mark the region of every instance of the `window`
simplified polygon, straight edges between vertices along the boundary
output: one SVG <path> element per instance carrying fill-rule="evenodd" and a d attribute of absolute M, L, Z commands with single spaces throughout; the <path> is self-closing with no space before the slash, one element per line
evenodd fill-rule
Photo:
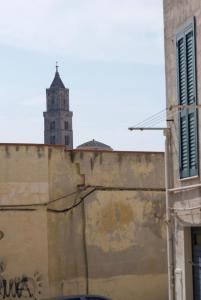
<path fill-rule="evenodd" d="M 51 121 L 50 124 L 50 129 L 53 130 L 55 129 L 55 121 Z"/>
<path fill-rule="evenodd" d="M 195 105 L 197 104 L 196 85 L 196 71 L 195 67 L 196 63 L 195 52 L 195 22 L 194 18 L 189 21 L 181 28 L 177 32 L 176 40 L 177 56 L 177 92 L 178 104 L 185 107 L 180 109 L 179 116 L 179 132 L 180 154 L 180 177 L 183 178 L 198 175 L 198 160 L 197 137 L 197 111 Z M 184 106 L 188 105 L 188 107 Z"/>
<path fill-rule="evenodd" d="M 69 136 L 65 136 L 65 145 L 69 145 Z"/>
<path fill-rule="evenodd" d="M 55 144 L 55 136 L 50 136 L 50 144 Z"/>
<path fill-rule="evenodd" d="M 68 130 L 68 121 L 66 121 L 65 120 L 64 125 L 65 130 Z"/>

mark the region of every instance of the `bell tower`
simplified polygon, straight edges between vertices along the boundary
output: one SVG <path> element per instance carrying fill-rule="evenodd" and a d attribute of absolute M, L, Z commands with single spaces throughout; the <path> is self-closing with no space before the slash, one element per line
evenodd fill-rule
<path fill-rule="evenodd" d="M 69 109 L 69 89 L 65 87 L 61 79 L 58 70 L 58 66 L 56 62 L 56 69 L 55 76 L 50 86 L 50 88 L 46 89 L 46 110 L 43 114 L 44 118 L 44 144 L 59 144 L 64 145 L 70 149 L 74 148 L 73 147 L 73 140 L 72 119 L 73 113 Z"/>

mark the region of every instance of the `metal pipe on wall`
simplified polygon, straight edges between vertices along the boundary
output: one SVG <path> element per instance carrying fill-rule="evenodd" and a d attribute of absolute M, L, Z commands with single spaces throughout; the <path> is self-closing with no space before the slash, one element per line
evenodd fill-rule
<path fill-rule="evenodd" d="M 168 282 L 169 300 L 174 300 L 174 271 L 173 250 L 173 244 L 172 223 L 170 210 L 169 191 L 169 163 L 169 157 L 170 133 L 170 128 L 166 128 L 165 130 L 164 128 L 165 142 L 165 177 L 166 197 L 166 211 L 167 231 L 167 247 L 168 267 Z"/>

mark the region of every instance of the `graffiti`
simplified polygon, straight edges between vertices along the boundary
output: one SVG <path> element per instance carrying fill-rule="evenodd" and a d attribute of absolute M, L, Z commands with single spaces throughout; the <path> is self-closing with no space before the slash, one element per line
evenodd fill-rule
<path fill-rule="evenodd" d="M 11 299 L 16 298 L 14 299 L 27 298 L 37 300 L 40 294 L 41 294 L 42 282 L 42 278 L 38 272 L 36 272 L 33 277 L 29 277 L 24 275 L 20 277 L 17 277 L 13 279 L 6 279 L 2 276 L 0 276 L 0 299 Z"/>
<path fill-rule="evenodd" d="M 4 235 L 4 234 L 1 230 L 0 232 L 0 240 L 3 239 Z"/>
<path fill-rule="evenodd" d="M 0 273 L 4 272 L 6 267 L 4 262 L 2 261 L 0 261 Z"/>

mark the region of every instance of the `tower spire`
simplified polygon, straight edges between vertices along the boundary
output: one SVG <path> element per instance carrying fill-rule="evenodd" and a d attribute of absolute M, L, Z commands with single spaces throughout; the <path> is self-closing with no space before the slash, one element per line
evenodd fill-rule
<path fill-rule="evenodd" d="M 57 60 L 56 62 L 56 72 L 58 72 L 58 70 L 59 66 Z"/>
<path fill-rule="evenodd" d="M 55 67 L 56 69 L 55 76 L 51 84 L 50 88 L 65 88 L 65 87 L 60 77 L 58 70 L 59 66 L 57 60 L 56 63 Z"/>

